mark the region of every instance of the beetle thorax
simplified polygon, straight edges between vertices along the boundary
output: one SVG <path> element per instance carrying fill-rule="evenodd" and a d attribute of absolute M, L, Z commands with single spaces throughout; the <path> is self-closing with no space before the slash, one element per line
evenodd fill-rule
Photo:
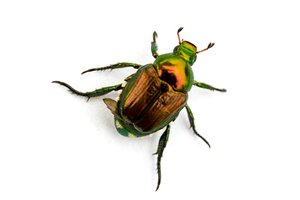
<path fill-rule="evenodd" d="M 185 92 L 189 91 L 193 83 L 193 73 L 190 64 L 184 59 L 180 56 L 172 54 L 165 54 L 160 56 L 159 56 L 154 63 L 154 67 L 155 67 L 159 76 L 162 80 L 167 82 L 174 90 L 179 91 L 185 91 Z"/>

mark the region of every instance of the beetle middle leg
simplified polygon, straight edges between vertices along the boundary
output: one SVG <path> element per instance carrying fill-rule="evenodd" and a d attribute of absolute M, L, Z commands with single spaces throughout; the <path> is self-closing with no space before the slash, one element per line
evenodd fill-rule
<path fill-rule="evenodd" d="M 156 191 L 158 190 L 161 182 L 161 164 L 160 166 L 162 155 L 163 157 L 163 152 L 165 148 L 168 141 L 168 139 L 170 131 L 170 125 L 167 125 L 167 127 L 163 134 L 160 138 L 158 146 L 157 152 L 152 155 L 158 155 L 157 158 L 157 166 L 158 178 L 158 182 L 157 186 Z"/>
<path fill-rule="evenodd" d="M 95 97 L 104 95 L 112 91 L 116 91 L 122 89 L 123 89 L 122 84 L 120 84 L 112 86 L 104 87 L 100 89 L 96 89 L 95 91 L 89 92 L 81 92 L 77 90 L 76 90 L 72 87 L 66 83 L 58 81 L 54 81 L 51 83 L 57 83 L 68 88 L 71 92 L 77 95 L 82 96 L 86 96 L 88 98 L 87 101 L 92 97 Z"/>
<path fill-rule="evenodd" d="M 197 86 L 198 87 L 205 88 L 203 89 L 208 89 L 214 91 L 214 90 L 222 92 L 226 92 L 227 90 L 226 89 L 222 89 L 216 88 L 212 86 L 202 82 L 202 83 L 195 81 L 194 81 L 193 85 Z"/>
<path fill-rule="evenodd" d="M 82 74 L 93 71 L 103 71 L 108 69 L 112 70 L 115 69 L 128 67 L 132 67 L 136 69 L 140 68 L 141 66 L 142 68 L 142 65 L 134 63 L 121 62 L 123 63 L 119 63 L 103 67 L 98 68 L 94 68 L 87 70 L 83 72 L 82 73 Z"/>
<path fill-rule="evenodd" d="M 193 114 L 189 106 L 186 104 L 185 108 L 186 108 L 188 115 L 188 116 L 190 123 L 191 127 L 196 135 L 202 139 L 209 147 L 210 149 L 210 145 L 208 141 L 196 131 L 195 127 L 194 118 Z"/>

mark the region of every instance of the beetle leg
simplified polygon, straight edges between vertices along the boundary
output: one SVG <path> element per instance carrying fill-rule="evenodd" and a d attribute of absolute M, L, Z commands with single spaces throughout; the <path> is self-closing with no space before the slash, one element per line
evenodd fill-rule
<path fill-rule="evenodd" d="M 143 65 L 133 63 L 121 62 L 123 63 L 119 63 L 103 67 L 98 68 L 94 68 L 87 70 L 83 72 L 82 73 L 82 74 L 93 71 L 103 71 L 108 69 L 112 70 L 115 69 L 128 67 L 132 67 L 136 69 L 140 68 Z"/>
<path fill-rule="evenodd" d="M 201 83 L 196 81 L 194 81 L 193 85 L 198 86 L 196 87 L 200 87 L 206 89 L 212 90 L 212 91 L 216 90 L 222 92 L 226 92 L 227 90 L 226 89 L 222 89 L 216 88 L 212 86 L 205 83 Z"/>
<path fill-rule="evenodd" d="M 168 141 L 169 134 L 170 130 L 170 125 L 167 125 L 167 127 L 163 134 L 160 138 L 158 146 L 157 152 L 152 155 L 158 155 L 157 158 L 157 164 L 158 178 L 158 182 L 156 190 L 156 192 L 159 188 L 161 180 L 161 166 L 160 166 L 162 155 L 163 157 L 163 152 L 165 148 Z"/>
<path fill-rule="evenodd" d="M 156 41 L 156 39 L 158 36 L 156 32 L 154 30 L 153 37 L 153 41 L 151 43 L 151 51 L 154 58 L 157 58 L 158 56 L 157 50 L 158 48 Z"/>
<path fill-rule="evenodd" d="M 196 131 L 195 127 L 194 118 L 193 114 L 189 106 L 186 104 L 185 108 L 186 108 L 188 115 L 188 116 L 190 123 L 191 127 L 196 135 L 202 139 L 209 147 L 210 149 L 210 145 L 208 141 Z"/>
<path fill-rule="evenodd" d="M 116 91 L 122 89 L 122 84 L 120 84 L 113 86 L 106 87 L 99 89 L 94 90 L 96 91 L 88 92 L 81 92 L 76 90 L 66 83 L 58 81 L 54 81 L 51 83 L 57 83 L 68 88 L 71 92 L 80 96 L 86 96 L 88 98 L 87 101 L 92 97 L 95 97 L 104 95 L 114 90 Z"/>

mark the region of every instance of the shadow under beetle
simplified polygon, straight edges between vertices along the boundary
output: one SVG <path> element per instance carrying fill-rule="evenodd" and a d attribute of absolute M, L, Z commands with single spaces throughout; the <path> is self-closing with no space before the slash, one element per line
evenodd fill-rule
<path fill-rule="evenodd" d="M 102 88 L 91 92 L 79 92 L 66 83 L 58 81 L 52 81 L 68 88 L 72 93 L 89 98 L 103 95 L 113 91 L 121 90 L 121 93 L 116 102 L 109 98 L 102 99 L 114 116 L 115 125 L 117 130 L 121 135 L 133 138 L 147 136 L 161 129 L 166 128 L 159 141 L 157 152 L 157 160 L 158 182 L 156 192 L 160 186 L 161 178 L 161 167 L 160 165 L 162 156 L 167 143 L 170 131 L 170 123 L 175 120 L 182 109 L 186 108 L 191 127 L 196 135 L 198 136 L 210 147 L 208 141 L 197 132 L 195 128 L 194 119 L 191 109 L 187 104 L 188 93 L 193 85 L 206 89 L 215 90 L 222 92 L 226 92 L 226 90 L 213 87 L 207 84 L 198 82 L 194 80 L 193 73 L 191 67 L 196 60 L 198 53 L 205 51 L 214 46 L 214 43 L 210 43 L 207 48 L 197 52 L 197 47 L 188 41 L 180 40 L 179 32 L 184 28 L 182 27 L 177 30 L 179 45 L 174 48 L 173 53 L 158 55 L 156 41 L 157 33 L 153 32 L 153 41 L 151 45 L 152 56 L 156 59 L 153 64 L 142 65 L 131 63 L 119 63 L 104 67 L 86 70 L 82 74 L 93 71 L 97 71 L 110 70 L 127 67 L 131 67 L 138 69 L 136 73 L 131 75 L 125 79 L 125 83 Z"/>

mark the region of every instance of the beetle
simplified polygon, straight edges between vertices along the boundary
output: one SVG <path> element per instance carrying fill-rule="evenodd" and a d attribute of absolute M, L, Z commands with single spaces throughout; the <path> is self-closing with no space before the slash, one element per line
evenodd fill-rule
<path fill-rule="evenodd" d="M 188 93 L 193 85 L 202 88 L 214 91 L 226 92 L 226 89 L 219 89 L 205 83 L 195 81 L 191 67 L 196 60 L 198 53 L 205 51 L 214 46 L 214 43 L 210 43 L 205 49 L 198 51 L 195 45 L 185 40 L 181 40 L 179 34 L 183 27 L 180 27 L 177 32 L 177 36 L 180 44 L 174 48 L 173 53 L 158 55 L 157 50 L 157 44 L 156 42 L 157 34 L 154 30 L 153 37 L 151 44 L 151 50 L 152 54 L 155 59 L 154 63 L 143 65 L 132 63 L 123 62 L 99 68 L 93 68 L 82 72 L 82 74 L 94 71 L 112 70 L 121 68 L 130 67 L 137 69 L 136 73 L 131 75 L 125 79 L 125 83 L 102 88 L 91 92 L 81 92 L 76 90 L 66 83 L 58 81 L 54 81 L 51 83 L 57 83 L 67 88 L 74 94 L 86 97 L 88 99 L 104 95 L 112 91 L 122 91 L 116 101 L 109 98 L 104 98 L 103 101 L 114 116 L 115 127 L 120 134 L 127 137 L 133 138 L 146 136 L 165 128 L 165 129 L 159 140 L 157 151 L 153 155 L 157 154 L 157 165 L 158 181 L 156 191 L 158 190 L 161 182 L 161 159 L 169 137 L 171 124 L 177 117 L 182 109 L 186 108 L 191 128 L 195 134 L 199 137 L 210 147 L 209 142 L 196 131 L 195 126 L 193 113 L 187 103 Z"/>

